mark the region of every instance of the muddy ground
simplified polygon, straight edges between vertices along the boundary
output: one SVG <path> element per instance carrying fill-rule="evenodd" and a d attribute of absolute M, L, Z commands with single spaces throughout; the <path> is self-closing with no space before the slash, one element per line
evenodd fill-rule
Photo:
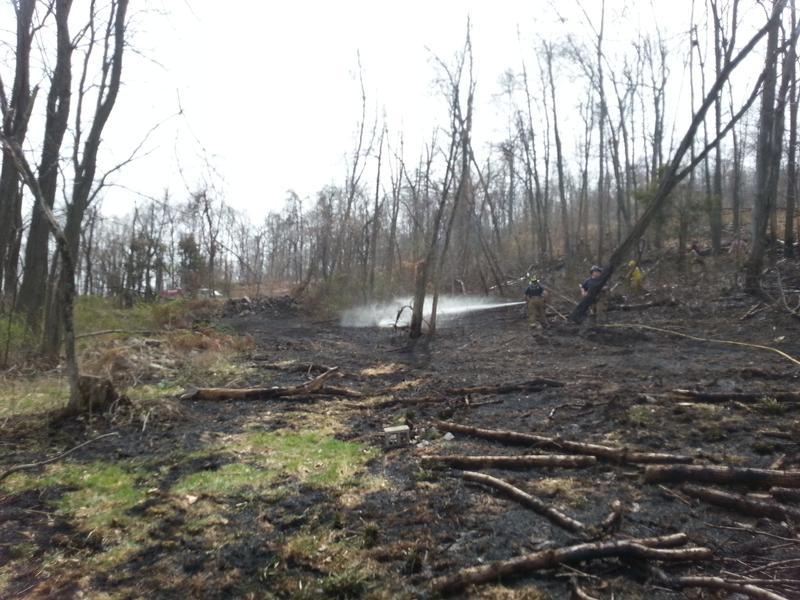
<path fill-rule="evenodd" d="M 154 419 L 146 428 L 94 419 L 91 433 L 121 432 L 73 454 L 71 461 L 126 459 L 159 476 L 147 480 L 148 498 L 130 510 L 154 524 L 146 544 L 117 564 L 85 567 L 104 545 L 53 511 L 50 501 L 59 489 L 0 492 L 0 565 L 10 561 L 9 550 L 24 539 L 33 545 L 26 567 L 16 567 L 6 589 L 10 597 L 109 597 L 200 598 L 259 597 L 430 598 L 429 581 L 462 568 L 575 542 L 576 538 L 528 509 L 488 489 L 462 481 L 457 470 L 421 465 L 426 454 L 518 454 L 529 451 L 460 435 L 448 440 L 431 425 L 434 419 L 663 452 L 692 454 L 698 463 L 768 467 L 780 459 L 784 468 L 800 468 L 798 404 L 769 401 L 771 393 L 800 390 L 800 367 L 777 354 L 750 347 L 696 341 L 653 330 L 568 324 L 554 315 L 547 331 L 529 330 L 520 306 L 466 314 L 441 327 L 434 338 L 410 346 L 405 332 L 373 328 L 341 328 L 336 320 L 314 321 L 297 309 L 227 318 L 225 325 L 255 338 L 257 350 L 243 359 L 258 373 L 268 373 L 271 385 L 295 385 L 320 372 L 297 365 L 336 366 L 340 375 L 332 384 L 365 393 L 365 398 L 325 398 L 265 401 L 194 401 L 181 403 L 179 418 Z M 668 573 L 753 577 L 787 598 L 800 598 L 800 537 L 795 523 L 747 516 L 684 497 L 678 485 L 646 484 L 640 466 L 601 463 L 585 469 L 482 470 L 507 480 L 587 523 L 599 522 L 617 499 L 625 510 L 617 539 L 685 532 L 693 544 L 713 549 L 714 560 L 665 566 Z M 225 452 L 174 462 L 174 451 L 195 452 L 247 429 L 274 431 L 304 429 L 321 415 L 336 423 L 336 437 L 376 449 L 366 466 L 367 474 L 383 483 L 373 489 L 328 489 L 302 484 L 277 498 L 232 495 L 215 504 L 226 542 L 217 545 L 207 528 L 186 529 L 187 506 L 165 497 L 171 483 L 188 472 L 213 470 L 237 458 Z M 800 322 L 770 309 L 742 320 L 755 301 L 737 292 L 679 296 L 679 305 L 609 312 L 610 325 L 645 325 L 702 337 L 768 345 L 800 358 Z M 673 591 L 649 579 L 641 562 L 608 559 L 530 574 L 463 592 L 464 597 L 519 598 L 569 598 L 574 582 L 595 598 L 742 598 L 735 593 L 693 589 Z M 67 447 L 88 435 L 86 421 L 51 422 L 40 427 L 4 428 L 1 468 L 48 454 L 47 447 Z M 458 396 L 442 395 L 449 388 L 518 382 L 543 377 L 566 384 L 538 392 Z M 324 568 L 326 544 L 350 544 L 371 569 L 351 581 Z M 669 396 L 677 388 L 725 393 L 758 392 L 763 401 L 708 404 Z M 319 547 L 288 557 L 281 545 L 299 531 L 333 531 Z M 402 423 L 411 426 L 412 443 L 398 448 L 383 448 L 383 427 Z M 43 557 L 56 545 L 67 562 L 48 569 Z"/>

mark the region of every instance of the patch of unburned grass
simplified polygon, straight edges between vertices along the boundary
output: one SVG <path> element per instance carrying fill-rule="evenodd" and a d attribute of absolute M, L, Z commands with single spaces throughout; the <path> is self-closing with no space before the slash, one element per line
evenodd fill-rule
<path fill-rule="evenodd" d="M 376 455 L 376 451 L 357 443 L 342 441 L 315 431 L 306 431 L 297 433 L 275 432 L 251 432 L 246 435 L 246 442 L 253 451 L 261 454 L 265 464 L 304 483 L 326 487 L 339 486 L 348 482 L 363 468 L 364 464 Z"/>
<path fill-rule="evenodd" d="M 138 483 L 144 474 L 119 464 L 97 462 L 87 464 L 58 464 L 49 466 L 43 475 L 39 476 L 25 473 L 14 474 L 4 482 L 7 491 L 16 492 L 28 490 L 63 489 L 62 493 L 55 495 L 48 502 L 57 514 L 69 521 L 80 531 L 104 540 L 104 544 L 142 535 L 149 526 L 129 510 L 144 500 L 146 495 L 144 483 Z"/>
<path fill-rule="evenodd" d="M 655 409 L 652 407 L 644 405 L 635 405 L 628 410 L 627 417 L 628 424 L 638 427 L 649 427 L 655 424 Z"/>
<path fill-rule="evenodd" d="M 781 415 L 785 413 L 790 409 L 789 405 L 782 403 L 774 397 L 764 396 L 755 407 L 760 412 L 767 415 Z"/>
<path fill-rule="evenodd" d="M 167 398 L 171 398 L 180 395 L 185 389 L 169 380 L 165 380 L 156 384 L 152 384 L 133 386 L 126 389 L 125 393 L 131 401 L 143 405 L 147 405 L 158 402 Z"/>
<path fill-rule="evenodd" d="M 121 330 L 132 331 L 152 329 L 158 326 L 153 318 L 153 305 L 140 302 L 135 304 L 132 308 L 124 309 L 114 306 L 113 299 L 95 296 L 80 296 L 76 298 L 75 311 L 75 329 L 77 334 L 108 330 Z"/>
<path fill-rule="evenodd" d="M 68 397 L 68 384 L 64 378 L 42 376 L 34 379 L 12 378 L 6 378 L 0 379 L 0 420 L 4 419 L 13 415 L 23 415 L 47 412 L 61 408 L 66 404 Z"/>
<path fill-rule="evenodd" d="M 248 491 L 255 493 L 268 488 L 275 480 L 278 474 L 276 471 L 242 463 L 229 463 L 217 469 L 192 473 L 180 479 L 172 488 L 172 492 L 176 494 L 211 495 L 230 495 Z"/>

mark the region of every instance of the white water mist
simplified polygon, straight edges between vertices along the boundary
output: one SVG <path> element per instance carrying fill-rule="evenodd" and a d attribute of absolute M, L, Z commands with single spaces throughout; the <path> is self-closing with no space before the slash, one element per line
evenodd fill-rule
<path fill-rule="evenodd" d="M 397 298 L 389 302 L 358 306 L 343 311 L 340 322 L 343 327 L 392 327 L 396 322 L 398 326 L 406 326 L 410 324 L 412 298 Z M 440 296 L 437 309 L 437 321 L 444 324 L 450 318 L 469 312 L 523 304 L 523 302 L 499 302 L 494 298 L 478 296 Z M 429 320 L 432 304 L 432 297 L 426 297 L 424 308 L 424 318 Z"/>

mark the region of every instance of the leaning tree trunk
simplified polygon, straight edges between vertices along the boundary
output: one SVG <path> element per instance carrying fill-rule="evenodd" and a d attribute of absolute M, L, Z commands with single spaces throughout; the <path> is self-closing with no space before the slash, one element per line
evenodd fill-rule
<path fill-rule="evenodd" d="M 734 70 L 766 34 L 776 32 L 780 24 L 780 17 L 786 0 L 781 0 L 775 3 L 770 19 L 751 39 L 732 60 L 727 61 L 720 74 L 710 89 L 699 109 L 694 115 L 691 123 L 662 176 L 652 202 L 648 206 L 629 234 L 612 254 L 602 276 L 600 285 L 593 287 L 571 313 L 570 318 L 576 322 L 582 321 L 598 294 L 616 269 L 635 246 L 654 218 L 667 201 L 671 192 L 691 171 L 719 142 L 721 138 L 717 138 L 695 157 L 688 166 L 681 170 L 681 162 L 692 144 L 697 131 L 721 90 Z M 748 100 L 739 112 L 735 114 L 720 134 L 725 135 L 735 124 L 753 103 L 764 80 L 769 76 L 764 72 L 757 82 Z M 768 53 L 768 58 L 774 58 L 775 51 Z"/>

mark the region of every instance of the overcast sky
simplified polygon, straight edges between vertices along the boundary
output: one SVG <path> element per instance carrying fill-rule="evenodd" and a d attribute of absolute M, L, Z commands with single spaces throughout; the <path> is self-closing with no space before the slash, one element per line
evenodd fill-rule
<path fill-rule="evenodd" d="M 345 176 L 345 156 L 353 151 L 360 111 L 357 56 L 360 52 L 370 121 L 384 113 L 392 138 L 404 131 L 407 155 L 412 162 L 436 125 L 446 122 L 447 105 L 434 83 L 437 71 L 432 56 L 449 61 L 463 45 L 468 15 L 471 20 L 477 85 L 476 144 L 502 139 L 506 112 L 498 98 L 498 79 L 505 69 L 519 69 L 521 60 L 536 61 L 533 49 L 537 36 L 555 37 L 569 31 L 590 31 L 575 2 L 565 1 L 555 3 L 566 22 L 559 20 L 550 0 L 439 0 L 395 2 L 358 0 L 295 0 L 277 3 L 254 0 L 149 0 L 147 12 L 133 13 L 143 5 L 132 2 L 132 44 L 137 53 L 127 53 L 123 70 L 124 87 L 105 132 L 102 158 L 106 166 L 125 157 L 152 127 L 160 124 L 145 144 L 141 157 L 115 178 L 124 189 L 108 190 L 103 201 L 106 212 L 127 213 L 140 196 L 159 196 L 166 187 L 174 197 L 183 197 L 205 179 L 214 184 L 227 202 L 257 218 L 280 208 L 290 188 L 305 198 L 329 183 L 341 184 Z M 679 55 L 689 20 L 691 0 L 659 0 L 627 3 L 637 8 L 625 9 L 623 0 L 608 0 L 608 44 L 627 44 L 638 27 L 652 28 L 657 22 Z M 575 126 L 578 96 L 560 106 L 566 129 Z M 570 90 L 572 74 L 559 72 L 559 87 Z M 747 0 L 750 15 L 757 23 L 763 13 Z M 596 15 L 600 1 L 584 0 L 585 6 Z M 9 3 L 3 2 L 0 18 L 5 21 Z M 680 68 L 671 77 L 683 78 Z"/>

